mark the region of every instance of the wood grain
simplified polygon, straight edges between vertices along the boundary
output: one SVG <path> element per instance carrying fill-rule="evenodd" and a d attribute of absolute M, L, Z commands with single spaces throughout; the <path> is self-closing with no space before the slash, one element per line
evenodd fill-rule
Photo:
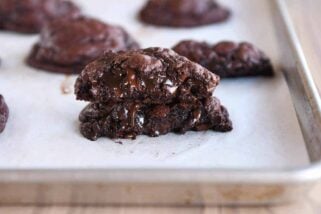
<path fill-rule="evenodd" d="M 235 213 L 242 214 L 266 214 L 270 213 L 275 214 L 282 214 L 286 213 L 297 214 L 321 213 L 321 182 L 313 189 L 310 194 L 306 196 L 305 200 L 299 203 L 274 207 L 264 207 L 240 208 L 236 207 L 232 208 L 220 207 L 169 207 L 171 208 L 165 207 L 0 207 L 0 214 L 88 214 L 94 213 L 101 214 L 105 213 L 120 214 L 163 214 L 167 213 L 184 214 L 214 214 L 218 213 L 223 214 Z M 321 11 L 321 0 L 287 0 L 288 5 L 300 39 L 310 67 L 313 72 L 313 75 L 320 92 L 321 88 Z"/>

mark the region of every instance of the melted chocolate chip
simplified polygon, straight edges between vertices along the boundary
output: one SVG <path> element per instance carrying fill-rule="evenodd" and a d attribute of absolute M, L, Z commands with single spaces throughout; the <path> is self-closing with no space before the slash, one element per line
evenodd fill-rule
<path fill-rule="evenodd" d="M 130 106 L 129 110 L 129 114 L 128 115 L 130 122 L 130 126 L 133 127 L 135 126 L 137 112 L 139 108 L 139 105 L 135 103 L 134 103 Z"/>
<path fill-rule="evenodd" d="M 103 84 L 109 88 L 109 90 L 113 91 L 117 96 L 121 97 L 123 96 L 122 94 L 121 83 L 123 79 L 123 78 L 121 73 L 115 73 L 117 74 L 111 73 L 107 73 L 103 75 Z"/>
<path fill-rule="evenodd" d="M 132 89 L 136 89 L 140 87 L 140 85 L 138 79 L 137 79 L 135 71 L 131 69 L 130 68 L 127 72 L 127 81 L 125 82 L 125 86 L 127 83 L 131 90 Z"/>

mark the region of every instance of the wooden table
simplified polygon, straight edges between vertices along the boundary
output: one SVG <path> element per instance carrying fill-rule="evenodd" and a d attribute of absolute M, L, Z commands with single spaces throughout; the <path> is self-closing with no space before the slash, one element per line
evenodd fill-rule
<path fill-rule="evenodd" d="M 240 208 L 214 207 L 53 207 L 0 207 L 0 214 L 110 214 L 108 213 L 115 214 L 173 214 L 171 213 L 180 214 L 235 214 L 233 213 L 242 214 L 288 214 L 286 213 L 295 214 L 321 214 L 321 183 L 316 186 L 314 190 L 307 196 L 305 200 L 299 203 L 274 207 L 244 207 Z"/>
<path fill-rule="evenodd" d="M 270 213 L 283 214 L 285 213 L 298 214 L 321 213 L 321 180 L 320 182 L 303 201 L 299 203 L 274 207 L 267 207 L 237 208 L 215 207 L 211 208 L 207 207 L 17 207 L 0 207 L 0 214 L 72 214 L 110 213 L 115 214 L 163 214 L 167 213 L 184 214 L 211 214 L 220 213 L 259 214 Z M 295 21 L 298 34 L 303 45 L 303 48 L 306 54 L 310 68 L 314 71 L 313 75 L 315 80 L 318 85 L 319 90 L 321 90 L 321 0 L 286 0 L 290 9 L 292 17 Z"/>

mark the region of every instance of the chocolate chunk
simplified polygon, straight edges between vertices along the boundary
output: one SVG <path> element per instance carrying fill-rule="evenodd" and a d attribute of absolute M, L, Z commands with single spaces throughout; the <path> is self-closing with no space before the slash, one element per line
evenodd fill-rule
<path fill-rule="evenodd" d="M 236 43 L 228 41 L 221 42 L 214 45 L 209 44 L 204 42 L 199 42 L 190 40 L 186 40 L 179 43 L 172 49 L 179 54 L 186 57 L 191 60 L 198 63 L 207 68 L 214 73 L 218 75 L 223 78 L 228 77 L 255 76 L 259 75 L 268 76 L 273 75 L 273 68 L 269 59 L 264 53 L 257 48 L 251 44 L 244 42 L 240 43 Z"/>
<path fill-rule="evenodd" d="M 213 91 L 219 82 L 219 78 L 208 70 L 184 57 L 180 56 L 173 51 L 168 49 L 158 48 L 150 48 L 146 49 L 115 53 L 109 52 L 99 59 L 86 66 L 76 81 L 75 90 L 78 99 L 93 102 L 108 102 L 112 101 L 117 102 L 123 101 L 128 99 L 138 101 L 142 103 L 156 104 L 169 103 L 177 100 L 186 102 L 201 99 L 212 95 Z"/>
<path fill-rule="evenodd" d="M 9 115 L 9 110 L 7 105 L 6 104 L 2 95 L 0 95 L 0 133 L 2 133 L 5 128 Z"/>
<path fill-rule="evenodd" d="M 83 69 L 85 65 L 102 55 L 106 51 L 115 51 L 134 49 L 138 48 L 138 45 L 123 28 L 106 24 L 98 20 L 84 17 L 78 17 L 71 19 L 57 19 L 49 23 L 41 32 L 41 36 L 40 40 L 33 48 L 27 60 L 28 64 L 33 67 L 49 71 L 60 73 L 79 73 Z"/>
<path fill-rule="evenodd" d="M 118 103 L 113 102 L 107 103 L 93 103 L 88 105 L 80 114 L 81 128 L 81 133 L 87 138 L 91 140 L 95 140 L 100 137 L 106 136 L 110 138 L 129 138 L 133 139 L 138 135 L 159 136 L 169 132 L 184 133 L 190 130 L 198 131 L 211 129 L 217 131 L 225 132 L 232 130 L 232 125 L 227 110 L 220 103 L 218 99 L 210 97 L 200 101 L 187 103 L 181 102 L 169 104 L 146 104 L 133 101 L 126 101 Z"/>
<path fill-rule="evenodd" d="M 22 33 L 38 33 L 44 25 L 47 22 L 56 18 L 63 17 L 65 18 L 78 16 L 80 12 L 78 7 L 70 1 L 62 0 L 0 0 L 0 29 L 6 29 L 4 30 L 14 31 Z"/>
<path fill-rule="evenodd" d="M 222 22 L 228 19 L 230 15 L 230 11 L 220 5 L 216 1 L 210 0 L 149 0 L 140 13 L 139 16 L 142 21 L 149 24 L 162 26 L 175 27 L 193 27 L 215 23 Z"/>

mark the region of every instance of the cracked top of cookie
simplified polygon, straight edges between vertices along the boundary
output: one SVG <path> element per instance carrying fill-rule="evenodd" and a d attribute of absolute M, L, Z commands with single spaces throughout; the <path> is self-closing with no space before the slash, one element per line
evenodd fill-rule
<path fill-rule="evenodd" d="M 137 100 L 144 103 L 168 103 L 177 101 L 192 101 L 210 96 L 219 82 L 219 77 L 198 64 L 192 62 L 186 58 L 179 55 L 169 49 L 159 48 L 155 47 L 146 49 L 122 52 L 117 53 L 109 52 L 102 57 L 86 66 L 78 78 L 75 85 L 75 92 L 78 99 L 93 102 L 102 102 L 130 100 Z"/>
<path fill-rule="evenodd" d="M 202 25 L 224 21 L 230 16 L 230 11 L 220 5 L 216 1 L 210 0 L 149 0 L 141 11 L 139 15 L 142 20 L 147 23 L 158 25 L 170 26 L 175 27 L 190 27 Z"/>
<path fill-rule="evenodd" d="M 53 20 L 54 18 L 65 17 L 73 17 L 78 16 L 80 12 L 78 7 L 70 1 L 62 0 L 21 0 L 17 1 L 11 0 L 0 0 L 0 28 L 6 29 L 23 33 L 38 33 L 46 22 Z"/>
<path fill-rule="evenodd" d="M 224 41 L 217 43 L 213 45 L 206 42 L 202 42 L 191 40 L 184 40 L 175 45 L 172 49 L 179 54 L 186 57 L 191 60 L 198 63 L 207 68 L 222 78 L 227 77 L 254 76 L 259 75 L 263 75 L 268 76 L 273 75 L 273 68 L 271 64 L 270 59 L 260 50 L 252 44 L 245 42 L 238 43 L 230 41 Z"/>
<path fill-rule="evenodd" d="M 37 45 L 36 59 L 39 61 L 46 61 L 54 64 L 65 65 L 69 65 L 86 62 L 88 63 L 101 55 L 106 51 L 117 51 L 138 48 L 138 44 L 134 41 L 124 29 L 120 27 L 107 24 L 95 19 L 81 16 L 71 19 L 57 19 L 49 23 L 41 32 L 41 38 Z"/>

